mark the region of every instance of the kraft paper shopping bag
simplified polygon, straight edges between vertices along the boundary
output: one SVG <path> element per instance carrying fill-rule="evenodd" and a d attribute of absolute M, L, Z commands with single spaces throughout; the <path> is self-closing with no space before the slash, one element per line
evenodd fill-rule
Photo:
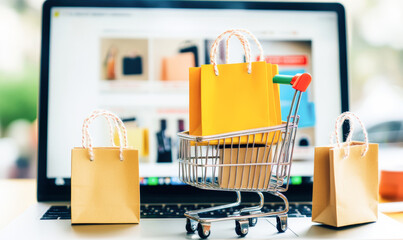
<path fill-rule="evenodd" d="M 363 129 L 365 137 L 365 142 L 350 141 L 353 130 L 350 126 L 350 133 L 346 143 L 340 144 L 337 136 L 338 144 L 335 146 L 315 147 L 314 172 L 313 201 L 312 208 L 312 221 L 337 227 L 377 221 L 378 212 L 378 144 L 368 143 L 367 134 L 363 124 L 359 121 Z M 341 115 L 336 122 L 336 132 L 345 119 L 349 119 L 350 124 L 354 118 L 359 119 L 353 114 L 348 112 Z"/>
<path fill-rule="evenodd" d="M 138 156 L 138 151 L 127 147 L 127 139 L 125 127 L 119 118 L 107 111 L 95 111 L 84 121 L 83 128 L 82 148 L 76 148 L 72 149 L 71 196 L 71 220 L 72 224 L 90 224 L 113 223 L 139 223 L 140 215 L 139 169 Z M 118 129 L 120 138 L 120 147 L 93 147 L 88 128 L 91 122 L 99 116 L 104 116 L 112 125 L 111 129 Z M 113 144 L 113 132 L 111 132 L 111 141 Z"/>
<path fill-rule="evenodd" d="M 204 136 L 271 126 L 281 124 L 281 113 L 276 113 L 274 98 L 274 90 L 273 83 L 268 81 L 273 75 L 272 71 L 267 70 L 273 68 L 264 62 L 251 62 L 250 57 L 249 46 L 246 39 L 240 38 L 246 52 L 247 63 L 227 64 L 216 64 L 215 60 L 217 51 L 218 44 L 226 34 L 231 34 L 235 30 L 231 30 L 223 33 L 216 39 L 212 47 L 211 54 L 211 65 L 203 65 L 199 68 L 190 68 L 189 73 L 189 102 L 190 134 L 195 135 Z"/>
<path fill-rule="evenodd" d="M 271 148 L 270 146 L 258 145 L 253 146 L 249 145 L 250 146 L 244 145 L 232 147 L 230 145 L 220 149 L 219 160 L 223 165 L 220 169 L 218 179 L 220 187 L 228 189 L 264 189 L 268 188 L 271 171 L 273 163 Z M 249 165 L 242 165 L 244 164 L 251 164 Z"/>

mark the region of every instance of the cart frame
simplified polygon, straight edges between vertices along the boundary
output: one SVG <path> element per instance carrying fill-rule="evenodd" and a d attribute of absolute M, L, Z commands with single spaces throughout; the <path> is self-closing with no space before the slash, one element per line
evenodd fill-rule
<path fill-rule="evenodd" d="M 302 94 L 312 80 L 308 73 L 303 75 L 289 76 L 276 75 L 273 79 L 274 83 L 291 84 L 295 90 L 287 120 L 280 125 L 269 127 L 227 133 L 207 136 L 193 136 L 186 132 L 177 133 L 180 140 L 179 151 L 179 176 L 181 181 L 190 185 L 203 189 L 211 190 L 232 191 L 236 192 L 237 198 L 236 202 L 186 212 L 186 231 L 191 233 L 197 230 L 201 238 L 207 238 L 210 234 L 211 222 L 231 220 L 236 220 L 236 233 L 243 238 L 248 232 L 249 226 L 256 226 L 257 218 L 276 215 L 277 225 L 277 231 L 284 232 L 287 228 L 287 213 L 289 209 L 289 202 L 282 192 L 287 191 L 289 183 L 290 173 L 295 140 L 299 119 L 297 114 Z M 259 205 L 241 209 L 226 217 L 216 218 L 202 218 L 197 214 L 236 207 L 241 204 L 241 192 L 256 192 L 260 198 Z M 267 192 L 280 198 L 284 204 L 284 210 L 264 213 L 260 210 L 264 207 L 264 197 L 262 192 Z M 264 172 L 264 179 L 259 175 L 257 182 L 255 177 L 257 169 Z M 226 151 L 230 156 L 230 163 L 224 163 Z M 241 150 L 245 152 L 242 164 L 239 158 Z M 223 179 L 223 172 L 228 172 L 228 179 Z M 264 151 L 263 157 L 259 158 L 260 151 Z M 247 160 L 248 151 L 252 152 Z M 249 174 L 245 173 L 245 169 L 249 169 Z M 237 182 L 238 177 L 241 176 L 241 180 Z M 236 158 L 236 162 L 234 162 L 233 154 Z M 237 173 L 242 169 L 242 174 Z M 251 173 L 254 167 L 254 174 Z M 257 153 L 254 155 L 255 149 Z"/>

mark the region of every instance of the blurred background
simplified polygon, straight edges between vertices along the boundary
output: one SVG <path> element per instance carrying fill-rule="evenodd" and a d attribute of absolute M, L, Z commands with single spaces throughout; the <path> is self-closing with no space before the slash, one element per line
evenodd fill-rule
<path fill-rule="evenodd" d="M 403 67 L 403 32 L 401 28 L 403 17 L 401 13 L 403 2 L 396 0 L 377 1 L 371 0 L 357 0 L 355 1 L 340 1 L 346 8 L 348 27 L 348 40 L 350 84 L 350 110 L 358 114 L 366 125 L 371 142 L 380 143 L 381 149 L 380 160 L 385 162 L 390 160 L 402 162 L 403 155 L 395 152 L 403 153 Z M 39 81 L 40 55 L 41 11 L 43 0 L 0 0 L 0 77 L 0 178 L 31 178 L 36 176 L 37 118 L 37 104 Z M 381 168 L 387 164 L 381 164 Z"/>

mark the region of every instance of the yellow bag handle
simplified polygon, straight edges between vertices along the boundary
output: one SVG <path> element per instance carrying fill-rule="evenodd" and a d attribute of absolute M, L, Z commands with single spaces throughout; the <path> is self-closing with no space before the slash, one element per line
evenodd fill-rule
<path fill-rule="evenodd" d="M 248 71 L 249 75 L 251 72 L 251 68 L 250 49 L 248 40 L 239 32 L 243 32 L 249 35 L 256 43 L 259 49 L 260 53 L 260 60 L 263 61 L 264 59 L 263 48 L 262 48 L 260 43 L 257 39 L 252 33 L 247 30 L 243 29 L 231 29 L 224 32 L 217 37 L 213 44 L 211 48 L 210 55 L 210 61 L 211 63 L 214 67 L 215 75 L 218 76 L 219 74 L 217 66 L 216 55 L 217 57 L 217 50 L 219 43 L 227 34 L 236 35 L 241 42 L 244 47 L 246 58 L 247 56 L 248 67 Z M 228 62 L 228 39 L 227 42 L 227 51 L 226 62 Z"/>
<path fill-rule="evenodd" d="M 226 44 L 226 54 L 227 52 L 226 59 L 226 63 L 228 63 L 229 55 L 229 41 L 232 36 L 233 35 L 240 34 L 238 33 L 243 32 L 250 36 L 254 41 L 256 44 L 258 48 L 260 53 L 259 57 L 259 61 L 264 61 L 264 52 L 262 47 L 260 43 L 257 39 L 252 33 L 247 30 L 243 29 L 233 29 L 231 34 L 228 38 Z M 250 50 L 249 48 L 249 57 L 251 57 Z M 243 38 L 243 35 L 242 36 Z"/>
<path fill-rule="evenodd" d="M 127 136 L 127 132 L 125 127 L 121 119 L 111 112 L 104 110 L 94 110 L 84 121 L 82 129 L 82 147 L 89 149 L 90 160 L 93 161 L 94 159 L 94 155 L 91 137 L 89 133 L 89 126 L 92 121 L 98 117 L 101 116 L 105 117 L 109 123 L 111 138 L 112 145 L 115 146 L 113 142 L 114 130 L 117 127 L 119 137 L 120 145 L 120 160 L 123 161 L 123 148 L 127 148 L 128 144 Z"/>
<path fill-rule="evenodd" d="M 228 64 L 229 62 L 229 42 L 232 37 L 235 36 L 242 42 L 240 43 L 244 42 L 246 44 L 242 44 L 244 49 L 245 54 L 246 62 L 251 62 L 250 46 L 248 41 L 245 37 L 245 36 L 236 31 L 233 31 L 228 37 L 226 41 L 226 58 L 225 63 Z"/>

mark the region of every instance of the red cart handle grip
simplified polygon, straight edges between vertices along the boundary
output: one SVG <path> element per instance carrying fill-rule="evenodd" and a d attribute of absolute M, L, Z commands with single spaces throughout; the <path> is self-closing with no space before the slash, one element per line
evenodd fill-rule
<path fill-rule="evenodd" d="M 310 85 L 312 78 L 310 74 L 306 73 L 301 73 L 303 74 L 296 74 L 295 76 L 279 75 L 275 75 L 273 78 L 273 83 L 286 84 L 290 84 L 295 89 L 302 92 L 305 92 L 309 85 Z"/>

